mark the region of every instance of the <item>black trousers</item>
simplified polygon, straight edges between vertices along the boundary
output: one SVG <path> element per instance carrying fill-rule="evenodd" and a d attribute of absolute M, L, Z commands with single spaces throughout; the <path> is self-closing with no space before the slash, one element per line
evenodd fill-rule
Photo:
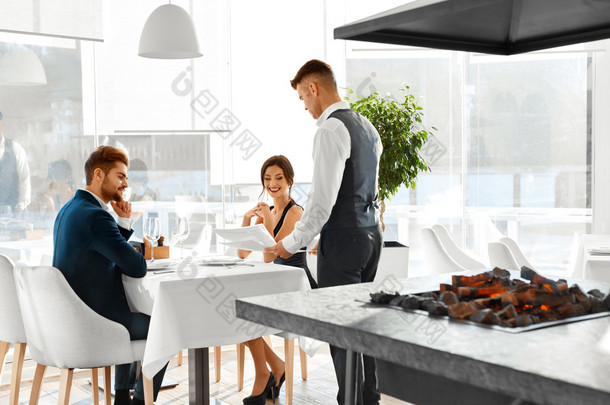
<path fill-rule="evenodd" d="M 383 243 L 383 237 L 379 225 L 378 227 L 324 230 L 321 233 L 318 248 L 317 262 L 318 284 L 320 288 L 334 286 L 361 283 L 374 281 Z M 357 393 L 357 405 L 378 405 L 380 398 L 377 383 L 375 360 L 368 356 L 359 355 L 356 362 L 358 373 L 358 385 L 360 389 Z M 338 404 L 343 405 L 345 400 L 346 350 L 331 345 L 330 348 L 339 387 L 337 398 Z"/>
<path fill-rule="evenodd" d="M 144 401 L 143 382 L 141 376 L 141 371 L 139 376 L 136 376 L 137 362 L 115 366 L 115 390 L 124 389 L 134 389 L 134 397 Z M 150 320 L 150 316 L 140 313 L 132 313 L 129 324 L 125 325 L 129 332 L 131 340 L 138 340 L 147 338 Z M 167 364 L 153 377 L 153 384 L 154 400 L 156 400 L 158 395 L 167 366 Z"/>

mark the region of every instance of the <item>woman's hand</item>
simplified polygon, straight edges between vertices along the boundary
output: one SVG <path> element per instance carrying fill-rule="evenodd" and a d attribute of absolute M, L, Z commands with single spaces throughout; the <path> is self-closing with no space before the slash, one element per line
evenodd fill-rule
<path fill-rule="evenodd" d="M 250 220 L 254 217 L 257 216 L 255 212 L 255 211 L 257 208 L 256 206 L 248 210 L 244 215 L 244 219 Z"/>
<path fill-rule="evenodd" d="M 254 212 L 258 217 L 262 218 L 264 223 L 269 223 L 273 220 L 269 205 L 263 202 L 259 202 L 254 208 Z"/>
<path fill-rule="evenodd" d="M 253 217 L 258 217 L 258 216 L 255 211 L 257 210 L 257 205 L 246 212 L 243 217 L 242 223 L 242 227 L 246 227 L 251 225 L 251 221 Z"/>

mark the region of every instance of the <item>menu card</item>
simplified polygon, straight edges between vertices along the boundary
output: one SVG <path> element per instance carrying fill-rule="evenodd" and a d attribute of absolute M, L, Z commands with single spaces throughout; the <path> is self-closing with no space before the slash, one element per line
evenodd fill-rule
<path fill-rule="evenodd" d="M 223 243 L 228 246 L 236 247 L 236 248 L 254 251 L 262 251 L 267 247 L 275 246 L 276 242 L 262 223 L 253 226 L 224 229 L 215 229 L 216 234 L 224 239 Z"/>

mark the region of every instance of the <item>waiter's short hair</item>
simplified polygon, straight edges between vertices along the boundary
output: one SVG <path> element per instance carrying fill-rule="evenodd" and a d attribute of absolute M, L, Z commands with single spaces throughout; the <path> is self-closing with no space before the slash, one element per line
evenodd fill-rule
<path fill-rule="evenodd" d="M 312 59 L 305 63 L 299 70 L 295 76 L 290 82 L 292 88 L 296 90 L 298 84 L 302 82 L 306 79 L 313 78 L 321 84 L 330 88 L 337 88 L 336 81 L 332 68 L 326 63 L 320 60 Z"/>
<path fill-rule="evenodd" d="M 107 145 L 102 145 L 92 152 L 85 164 L 86 184 L 91 186 L 95 169 L 100 168 L 106 174 L 114 167 L 117 162 L 123 163 L 129 168 L 129 158 L 126 152 L 118 148 Z"/>

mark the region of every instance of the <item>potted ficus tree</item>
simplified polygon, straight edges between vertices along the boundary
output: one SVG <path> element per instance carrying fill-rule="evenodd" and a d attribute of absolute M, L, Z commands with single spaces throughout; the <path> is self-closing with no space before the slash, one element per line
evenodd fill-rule
<path fill-rule="evenodd" d="M 423 110 L 409 90 L 409 86 L 405 86 L 401 91 L 404 95 L 404 100 L 398 101 L 390 97 L 382 97 L 378 93 L 374 93 L 369 96 L 352 100 L 353 91 L 349 90 L 346 98 L 353 110 L 368 118 L 378 131 L 383 145 L 383 152 L 380 159 L 379 174 L 379 200 L 382 226 L 385 230 L 383 219 L 386 200 L 391 202 L 391 197 L 396 194 L 402 185 L 414 188 L 418 173 L 430 170 L 421 153 L 421 149 L 431 134 L 422 125 Z M 405 257 L 405 252 L 387 252 L 386 247 L 403 247 L 406 251 L 406 259 L 408 263 L 408 248 L 398 242 L 386 241 L 382 255 L 376 280 L 383 280 L 384 266 L 382 262 L 387 259 L 388 254 L 399 257 L 392 258 L 392 262 L 404 263 Z"/>

